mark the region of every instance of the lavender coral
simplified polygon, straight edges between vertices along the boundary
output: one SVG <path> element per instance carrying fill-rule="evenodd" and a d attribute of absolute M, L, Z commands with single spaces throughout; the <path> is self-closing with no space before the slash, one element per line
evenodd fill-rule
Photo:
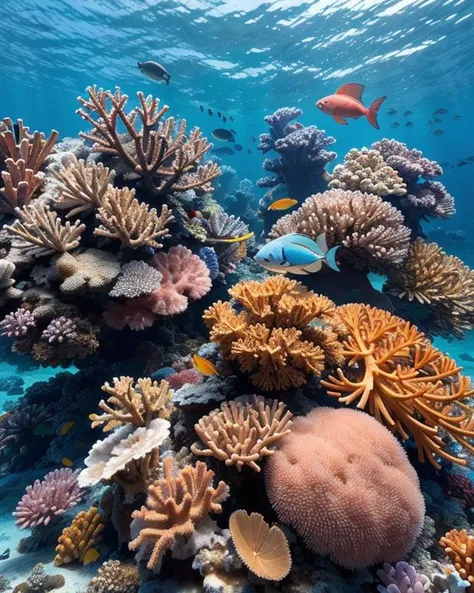
<path fill-rule="evenodd" d="M 431 583 L 429 579 L 424 575 L 419 575 L 413 566 L 406 562 L 400 561 L 393 567 L 388 563 L 384 563 L 383 568 L 377 571 L 377 575 L 382 582 L 384 586 L 378 585 L 377 590 L 381 593 L 423 593 L 428 590 Z"/>
<path fill-rule="evenodd" d="M 65 468 L 47 473 L 42 481 L 38 480 L 26 488 L 26 492 L 19 502 L 13 515 L 16 520 L 16 525 L 22 529 L 36 527 L 42 525 L 47 526 L 53 518 L 62 515 L 70 508 L 77 505 L 80 501 L 82 496 L 77 480 L 77 473 Z"/>
<path fill-rule="evenodd" d="M 52 320 L 47 327 L 42 333 L 41 338 L 51 344 L 55 343 L 61 344 L 65 341 L 77 339 L 77 327 L 75 322 L 71 319 L 62 316 Z"/>
<path fill-rule="evenodd" d="M 16 338 L 24 336 L 28 333 L 29 329 L 36 326 L 36 321 L 32 312 L 24 308 L 19 308 L 19 309 L 6 315 L 4 319 L 0 323 L 0 331 L 1 335 L 5 335 L 11 338 Z"/>
<path fill-rule="evenodd" d="M 414 149 L 409 149 L 407 145 L 396 140 L 385 138 L 372 144 L 372 149 L 377 150 L 382 156 L 387 164 L 398 172 L 406 181 L 416 180 L 420 177 L 427 179 L 441 175 L 443 171 L 441 167 L 436 161 L 432 161 L 425 157 L 421 151 Z"/>

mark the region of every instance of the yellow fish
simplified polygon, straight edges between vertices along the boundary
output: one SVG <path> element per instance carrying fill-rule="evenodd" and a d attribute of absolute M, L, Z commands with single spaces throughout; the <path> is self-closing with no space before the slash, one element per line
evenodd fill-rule
<path fill-rule="evenodd" d="M 227 239 L 208 238 L 206 242 L 219 243 L 230 243 L 241 242 L 251 238 L 254 236 L 254 232 L 250 232 L 240 237 Z"/>
<path fill-rule="evenodd" d="M 100 553 L 94 548 L 89 548 L 84 555 L 83 560 L 83 564 L 86 565 L 96 561 L 100 556 Z"/>
<path fill-rule="evenodd" d="M 66 422 L 61 426 L 60 431 L 60 435 L 63 436 L 67 434 L 74 426 L 75 425 L 75 421 L 71 420 L 71 421 Z"/>
<path fill-rule="evenodd" d="M 219 374 L 214 364 L 208 360 L 195 354 L 193 357 L 193 366 L 195 370 L 206 376 L 214 376 Z"/>
<path fill-rule="evenodd" d="M 74 462 L 70 459 L 66 457 L 63 457 L 61 461 L 62 465 L 63 465 L 67 467 L 72 467 L 74 464 Z"/>
<path fill-rule="evenodd" d="M 272 211 L 279 210 L 286 210 L 297 204 L 298 202 L 297 200 L 290 198 L 282 198 L 272 203 L 268 208 L 268 210 Z"/>

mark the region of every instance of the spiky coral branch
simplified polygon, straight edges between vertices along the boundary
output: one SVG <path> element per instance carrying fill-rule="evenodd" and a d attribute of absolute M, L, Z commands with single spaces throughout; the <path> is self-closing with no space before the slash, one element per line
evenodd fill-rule
<path fill-rule="evenodd" d="M 6 159 L 11 158 L 15 161 L 22 159 L 24 160 L 26 169 L 31 169 L 34 173 L 38 172 L 47 157 L 53 152 L 54 146 L 59 134 L 57 131 L 53 130 L 46 141 L 44 134 L 36 131 L 32 134 L 29 133 L 29 128 L 23 125 L 22 120 L 18 120 L 17 127 L 17 131 L 15 134 L 14 124 L 10 118 L 5 118 L 0 125 L 0 155 Z"/>
<path fill-rule="evenodd" d="M 1 173 L 2 178 L 5 186 L 0 191 L 0 212 L 16 215 L 15 208 L 24 206 L 29 204 L 32 197 L 42 183 L 43 177 L 43 173 L 36 173 L 31 169 L 26 168 L 25 160 L 21 159 L 15 161 L 11 158 L 7 158 L 5 162 L 8 170 Z"/>

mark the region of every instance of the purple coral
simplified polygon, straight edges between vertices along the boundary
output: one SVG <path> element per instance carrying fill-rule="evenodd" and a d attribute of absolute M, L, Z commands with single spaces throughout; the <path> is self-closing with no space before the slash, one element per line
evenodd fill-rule
<path fill-rule="evenodd" d="M 430 584 L 429 579 L 424 575 L 419 575 L 413 566 L 406 562 L 400 561 L 393 567 L 388 563 L 384 563 L 383 569 L 377 571 L 378 576 L 385 586 L 381 585 L 377 587 L 379 593 L 424 593 Z"/>
<path fill-rule="evenodd" d="M 29 329 L 36 326 L 36 321 L 31 311 L 24 308 L 20 308 L 14 312 L 7 314 L 0 324 L 1 335 L 5 335 L 11 338 L 12 337 L 16 338 L 25 336 Z"/>
<path fill-rule="evenodd" d="M 199 257 L 203 260 L 209 270 L 211 280 L 214 280 L 218 278 L 220 273 L 219 268 L 219 262 L 218 257 L 214 248 L 212 247 L 202 247 L 198 253 Z"/>
<path fill-rule="evenodd" d="M 258 149 L 265 153 L 273 149 L 276 140 L 285 136 L 288 132 L 287 128 L 290 122 L 304 114 L 301 109 L 293 107 L 284 107 L 279 109 L 272 114 L 264 117 L 264 121 L 271 127 L 269 133 L 261 134 L 259 138 L 260 143 Z"/>
<path fill-rule="evenodd" d="M 441 167 L 436 161 L 432 161 L 424 157 L 421 151 L 414 149 L 408 149 L 407 145 L 392 139 L 385 138 L 374 143 L 371 148 L 379 151 L 387 164 L 399 172 L 399 173 L 405 181 L 415 180 L 419 177 L 427 179 L 441 175 L 443 171 Z"/>
<path fill-rule="evenodd" d="M 66 340 L 74 340 L 77 336 L 77 328 L 76 324 L 72 319 L 62 316 L 52 320 L 47 327 L 42 333 L 41 338 L 49 342 L 50 344 L 55 343 L 61 344 Z"/>
<path fill-rule="evenodd" d="M 0 425 L 0 451 L 10 444 L 18 443 L 18 442 L 31 437 L 34 430 L 38 425 L 47 423 L 52 420 L 52 413 L 40 404 L 31 404 L 33 405 L 17 407 Z"/>
<path fill-rule="evenodd" d="M 54 517 L 62 515 L 67 510 L 80 502 L 82 495 L 78 485 L 77 472 L 73 472 L 69 469 L 64 468 L 47 473 L 43 481 L 37 480 L 26 488 L 26 492 L 19 502 L 13 515 L 16 520 L 16 524 L 20 529 L 36 527 L 40 525 L 47 526 Z"/>
<path fill-rule="evenodd" d="M 455 208 L 454 199 L 441 182 L 427 181 L 417 185 L 415 189 L 415 193 L 409 193 L 402 199 L 402 203 L 407 203 L 411 206 L 420 210 L 420 214 L 426 217 L 437 217 L 447 219 L 455 214 Z"/>
<path fill-rule="evenodd" d="M 239 218 L 221 211 L 213 212 L 208 219 L 201 219 L 202 225 L 206 231 L 208 239 L 236 238 L 244 235 L 248 233 L 249 227 Z"/>

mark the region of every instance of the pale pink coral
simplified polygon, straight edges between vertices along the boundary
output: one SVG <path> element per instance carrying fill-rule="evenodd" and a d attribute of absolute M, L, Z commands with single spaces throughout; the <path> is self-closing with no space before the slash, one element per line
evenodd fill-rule
<path fill-rule="evenodd" d="M 124 304 L 120 304 L 109 300 L 108 306 L 108 310 L 104 312 L 103 319 L 106 325 L 114 329 L 121 330 L 128 326 L 131 330 L 140 331 L 152 326 L 156 318 L 154 314 L 150 310 L 134 305 L 134 301 L 131 300 Z"/>
<path fill-rule="evenodd" d="M 17 311 L 9 313 L 5 317 L 0 323 L 0 335 L 5 335 L 9 337 L 20 337 L 25 335 L 28 331 L 30 327 L 36 327 L 36 321 L 32 313 L 24 308 L 19 308 Z"/>
<path fill-rule="evenodd" d="M 168 377 L 166 377 L 171 389 L 178 390 L 186 384 L 200 384 L 203 380 L 203 375 L 194 369 L 185 369 L 175 374 Z"/>
<path fill-rule="evenodd" d="M 78 482 L 77 472 L 64 468 L 46 474 L 43 481 L 36 480 L 33 485 L 28 486 L 13 515 L 16 519 L 16 524 L 20 529 L 36 527 L 40 525 L 47 526 L 55 516 L 62 515 L 65 511 L 79 503 L 82 497 Z"/>

